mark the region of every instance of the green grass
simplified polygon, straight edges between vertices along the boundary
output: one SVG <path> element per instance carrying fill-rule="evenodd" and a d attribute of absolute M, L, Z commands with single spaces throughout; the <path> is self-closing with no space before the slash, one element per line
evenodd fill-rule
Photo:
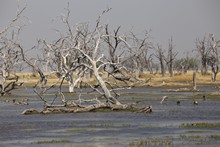
<path fill-rule="evenodd" d="M 203 136 L 197 135 L 181 135 L 183 134 L 179 135 L 180 138 L 184 138 L 197 139 L 203 138 Z"/>
<path fill-rule="evenodd" d="M 48 144 L 61 143 L 69 143 L 72 141 L 68 140 L 46 140 L 42 141 L 38 141 L 37 144 Z"/>
<path fill-rule="evenodd" d="M 205 133 L 209 131 L 199 130 L 190 130 L 186 132 L 191 133 Z"/>
<path fill-rule="evenodd" d="M 166 147 L 171 146 L 173 145 L 173 141 L 169 139 L 170 140 L 165 139 L 165 140 L 163 139 L 149 138 L 147 139 L 138 139 L 140 140 L 130 142 L 129 145 L 131 147 L 136 147 L 151 146 L 168 146 Z"/>
<path fill-rule="evenodd" d="M 220 99 L 219 95 L 214 95 L 208 94 L 210 95 L 206 95 L 206 99 L 209 100 L 220 100 Z M 197 94 L 199 95 L 195 95 L 191 97 L 188 98 L 194 99 L 198 99 L 203 100 L 203 94 Z"/>
<path fill-rule="evenodd" d="M 184 123 L 180 125 L 180 128 L 220 128 L 220 123 Z"/>
<path fill-rule="evenodd" d="M 111 127 L 131 127 L 131 124 L 123 123 L 117 123 L 115 124 L 111 123 L 104 123 L 100 124 L 89 124 L 88 127 L 106 127 L 104 128 Z"/>
<path fill-rule="evenodd" d="M 217 140 L 220 140 L 220 135 L 210 135 L 209 138 Z"/>
<path fill-rule="evenodd" d="M 210 135 L 206 136 L 198 135 L 185 135 L 181 134 L 180 136 L 179 134 L 179 138 L 186 139 L 205 139 L 205 140 L 209 139 L 220 140 L 220 135 Z"/>
<path fill-rule="evenodd" d="M 69 129 L 71 130 L 67 130 L 67 132 L 76 133 L 81 133 L 87 131 L 86 129 Z"/>

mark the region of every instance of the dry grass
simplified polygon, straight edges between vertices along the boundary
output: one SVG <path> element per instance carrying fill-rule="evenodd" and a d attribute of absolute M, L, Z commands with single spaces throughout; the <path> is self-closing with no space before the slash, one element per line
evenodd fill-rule
<path fill-rule="evenodd" d="M 176 74 L 172 77 L 169 77 L 169 76 L 167 73 L 165 77 L 163 77 L 159 74 L 155 75 L 149 75 L 149 73 L 143 73 L 141 76 L 141 78 L 146 78 L 151 77 L 151 79 L 150 83 L 154 86 L 190 86 L 192 85 L 192 81 L 193 71 L 190 71 L 183 75 L 180 75 Z M 208 85 L 216 85 L 220 84 L 220 74 L 218 74 L 216 83 L 211 81 L 211 76 L 210 72 L 206 75 L 200 75 L 202 74 L 198 72 L 197 74 L 196 72 L 196 78 L 197 84 Z"/>
<path fill-rule="evenodd" d="M 161 74 L 151 74 L 148 72 L 144 72 L 142 75 L 141 73 L 140 79 L 145 80 L 146 80 L 150 78 L 152 79 L 146 84 L 151 85 L 157 87 L 167 86 L 188 87 L 192 85 L 192 79 L 193 71 L 190 71 L 185 74 L 186 75 L 180 75 L 176 74 L 175 73 L 173 77 L 169 77 L 169 76 L 167 73 L 165 77 L 162 77 Z M 24 82 L 26 86 L 32 86 L 39 80 L 39 76 L 38 75 L 34 75 L 31 73 L 17 73 L 20 82 Z M 217 81 L 216 82 L 212 82 L 211 79 L 211 74 L 206 75 L 204 76 L 200 74 L 202 73 L 197 73 L 196 76 L 197 84 L 208 85 L 216 85 L 220 84 L 220 73 L 217 77 Z M 48 85 L 50 85 L 56 83 L 58 80 L 55 74 L 50 74 L 52 75 L 48 76 Z M 96 84 L 96 81 L 94 77 L 89 79 L 83 79 L 85 80 L 91 84 Z M 121 82 L 116 83 L 119 85 L 123 85 L 125 83 Z M 107 76 L 105 74 L 101 73 L 106 80 Z M 66 85 L 67 83 L 65 80 L 63 84 Z M 111 79 L 109 81 L 113 82 L 115 81 Z"/>

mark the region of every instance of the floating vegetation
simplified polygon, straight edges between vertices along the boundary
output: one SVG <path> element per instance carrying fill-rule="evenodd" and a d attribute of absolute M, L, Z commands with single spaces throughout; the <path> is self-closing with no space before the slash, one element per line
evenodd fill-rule
<path fill-rule="evenodd" d="M 115 123 L 117 124 L 111 123 L 104 123 L 100 124 L 90 124 L 87 126 L 92 127 L 131 127 L 131 124 L 123 123 Z"/>
<path fill-rule="evenodd" d="M 113 127 L 115 125 L 112 123 L 104 123 L 100 124 L 89 124 L 89 127 Z"/>
<path fill-rule="evenodd" d="M 210 135 L 209 138 L 217 140 L 220 140 L 220 135 Z"/>
<path fill-rule="evenodd" d="M 136 141 L 131 142 L 130 141 L 129 146 L 134 147 L 140 147 L 150 145 L 165 146 L 171 146 L 173 145 L 173 141 L 171 139 L 167 140 L 162 139 L 150 138 L 148 139 L 140 139 Z"/>
<path fill-rule="evenodd" d="M 205 133 L 210 131 L 198 130 L 190 130 L 186 132 L 191 133 Z"/>
<path fill-rule="evenodd" d="M 197 135 L 182 135 L 182 134 L 178 136 L 181 138 L 185 138 L 196 139 L 203 138 L 203 136 Z"/>
<path fill-rule="evenodd" d="M 69 143 L 72 141 L 68 140 L 46 140 L 42 141 L 38 141 L 37 144 L 48 144 L 61 143 Z"/>
<path fill-rule="evenodd" d="M 199 141 L 200 143 L 204 142 L 202 143 L 207 143 L 213 141 L 214 140 L 218 141 L 217 140 L 219 141 L 220 139 L 220 135 L 185 135 L 181 134 L 180 136 L 179 134 L 179 138 L 184 139 L 186 141 Z"/>
<path fill-rule="evenodd" d="M 81 133 L 87 131 L 87 129 L 82 129 L 84 128 L 80 129 L 71 129 L 67 130 L 67 132 L 76 133 Z"/>
<path fill-rule="evenodd" d="M 220 127 L 220 123 L 184 123 L 179 126 L 182 128 L 216 128 Z"/>

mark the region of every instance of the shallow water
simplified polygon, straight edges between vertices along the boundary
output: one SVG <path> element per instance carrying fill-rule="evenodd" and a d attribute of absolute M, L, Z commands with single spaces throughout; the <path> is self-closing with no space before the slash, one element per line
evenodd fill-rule
<path fill-rule="evenodd" d="M 42 146 L 56 146 L 60 147 L 83 146 L 134 146 L 142 141 L 145 146 L 166 145 L 166 142 L 171 142 L 171 145 L 177 146 L 211 146 L 209 145 L 216 146 L 220 143 L 220 139 L 207 138 L 207 136 L 213 135 L 220 136 L 220 127 L 210 128 L 182 128 L 179 126 L 183 123 L 196 123 L 200 122 L 215 123 L 220 123 L 220 99 L 214 100 L 207 98 L 204 102 L 201 97 L 196 99 L 199 103 L 198 107 L 193 105 L 193 100 L 187 99 L 198 94 L 203 95 L 215 90 L 210 87 L 200 87 L 202 92 L 190 93 L 192 92 L 166 92 L 167 88 L 150 88 L 136 88 L 129 90 L 121 90 L 121 99 L 131 98 L 134 100 L 140 98 L 146 101 L 142 101 L 141 105 L 145 106 L 151 105 L 153 108 L 153 112 L 149 114 L 125 112 L 94 112 L 86 113 L 64 114 L 42 115 L 21 115 L 22 111 L 28 108 L 42 109 L 43 102 L 35 95 L 33 93 L 31 89 L 20 89 L 14 92 L 10 96 L 6 97 L 11 100 L 12 98 L 21 99 L 27 96 L 30 100 L 30 105 L 16 105 L 9 103 L 0 102 L 0 146 L 25 146 L 29 147 Z M 159 99 L 165 95 L 169 96 L 168 100 L 161 105 Z M 176 105 L 176 101 L 172 100 L 169 101 L 169 98 L 180 100 L 182 99 L 180 106 Z M 67 99 L 73 98 L 77 99 L 77 95 L 66 94 Z M 196 138 L 187 138 L 183 136 L 188 136 L 201 136 Z M 52 99 L 54 95 L 50 94 L 47 98 Z M 53 140 L 57 140 L 61 143 L 52 143 Z M 43 141 L 51 141 L 50 143 L 41 142 Z M 50 93 L 54 93 L 53 89 Z M 155 143 L 153 139 L 157 139 Z M 62 140 L 67 140 L 66 142 Z"/>

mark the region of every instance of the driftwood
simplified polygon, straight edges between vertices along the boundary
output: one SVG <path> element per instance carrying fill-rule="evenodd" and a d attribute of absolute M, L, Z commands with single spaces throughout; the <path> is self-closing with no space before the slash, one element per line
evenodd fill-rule
<path fill-rule="evenodd" d="M 148 107 L 141 108 L 141 109 L 136 112 L 138 113 L 151 113 L 152 111 L 152 106 L 148 106 Z"/>
<path fill-rule="evenodd" d="M 49 107 L 42 109 L 44 110 L 39 111 L 35 109 L 27 109 L 22 112 L 23 115 L 40 114 L 54 114 L 69 113 L 73 113 L 90 112 L 95 112 L 100 111 L 105 112 L 103 111 L 107 112 L 116 111 L 127 111 L 141 113 L 148 113 L 152 112 L 152 107 L 150 106 L 142 108 L 138 108 L 133 106 L 134 105 L 110 105 L 106 103 L 100 103 L 102 104 L 97 104 L 89 105 L 84 107 L 80 106 L 74 107 L 70 107 L 66 106 L 62 107 L 61 106 L 55 107 Z"/>

